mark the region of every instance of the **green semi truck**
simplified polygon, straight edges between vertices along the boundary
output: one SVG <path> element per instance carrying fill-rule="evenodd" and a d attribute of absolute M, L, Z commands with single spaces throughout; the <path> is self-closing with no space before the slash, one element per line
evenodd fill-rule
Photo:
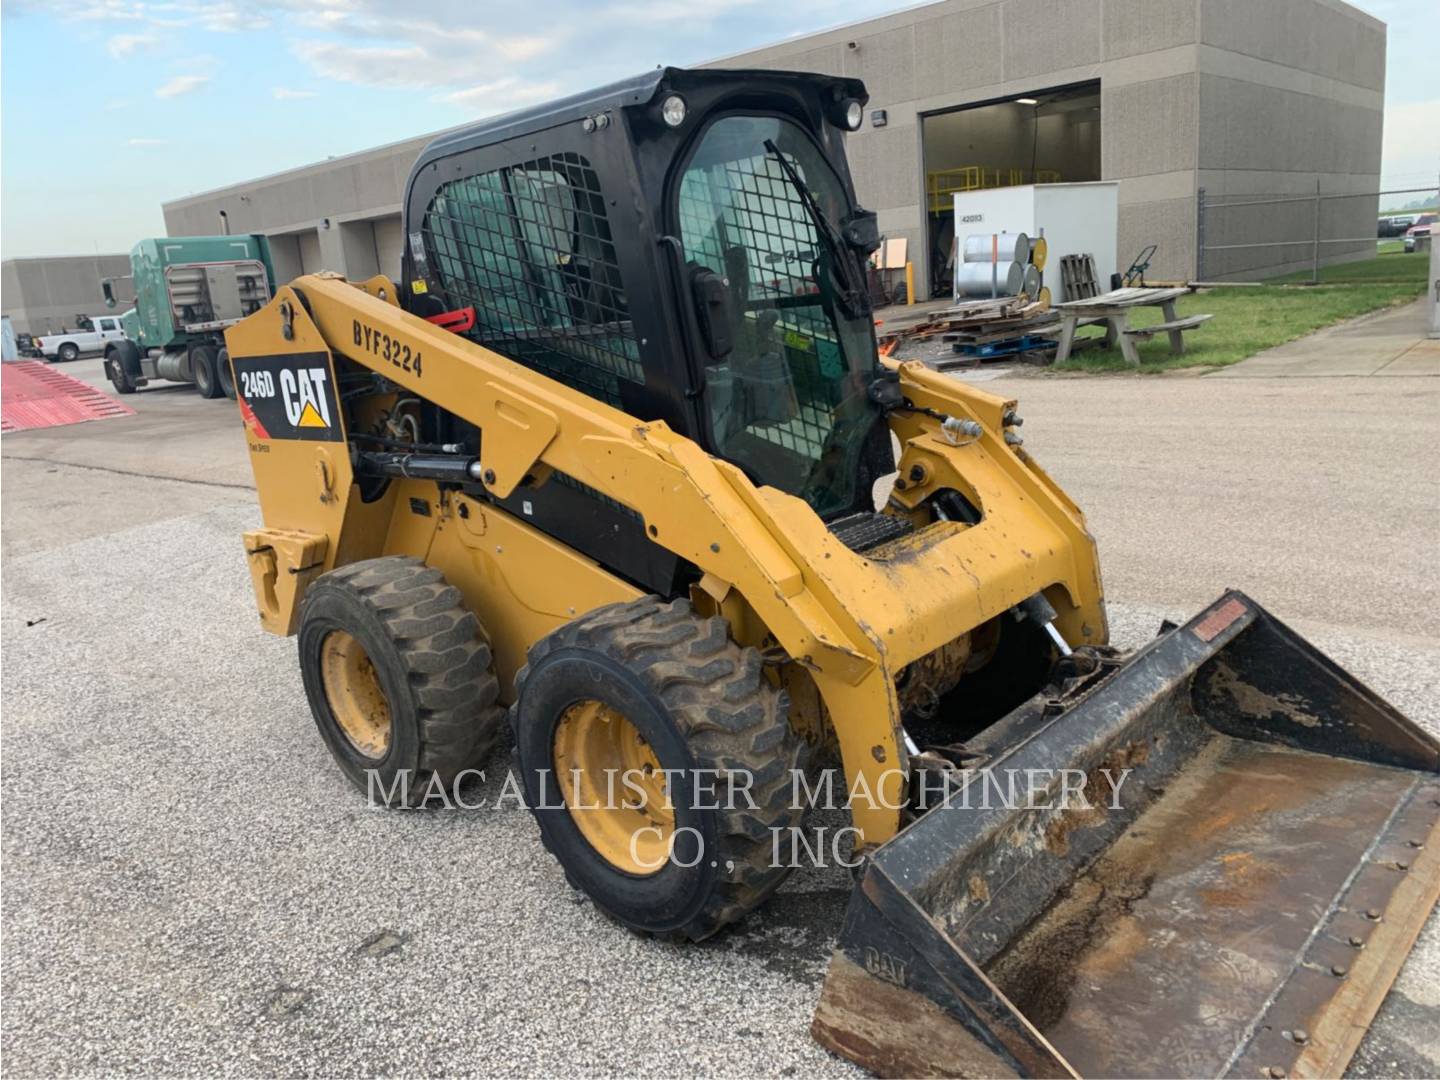
<path fill-rule="evenodd" d="M 104 358 L 105 372 L 118 394 L 130 394 L 154 380 L 193 383 L 203 398 L 235 397 L 232 373 L 224 343 L 224 330 L 268 303 L 276 286 L 267 238 L 260 234 L 146 238 L 132 248 L 130 277 L 101 280 L 107 306 L 118 306 L 122 281 L 133 282 L 134 304 L 121 317 L 125 337 L 105 344 Z"/>

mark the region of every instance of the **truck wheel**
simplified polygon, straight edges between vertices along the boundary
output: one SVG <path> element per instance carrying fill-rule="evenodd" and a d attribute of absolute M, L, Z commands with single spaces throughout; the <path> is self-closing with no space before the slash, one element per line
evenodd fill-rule
<path fill-rule="evenodd" d="M 222 347 L 216 355 L 215 368 L 221 392 L 230 400 L 236 400 L 236 390 L 227 348 Z"/>
<path fill-rule="evenodd" d="M 307 698 L 319 732 L 344 774 L 355 786 L 386 805 L 425 805 L 427 793 L 438 798 L 436 785 L 449 785 L 458 773 L 481 762 L 493 747 L 505 714 L 496 704 L 498 684 L 478 621 L 440 572 L 411 557 L 392 556 L 356 562 L 321 576 L 305 593 L 298 636 L 300 667 Z"/>
<path fill-rule="evenodd" d="M 702 940 L 755 908 L 785 879 L 790 868 L 772 860 L 772 832 L 797 825 L 802 814 L 792 795 L 794 770 L 801 768 L 805 744 L 788 723 L 788 695 L 765 679 L 759 652 L 731 642 L 724 619 L 699 617 L 685 600 L 668 603 L 649 597 L 598 609 L 567 624 L 535 644 L 516 680 L 517 702 L 511 711 L 525 793 L 547 848 L 558 858 L 571 884 L 591 897 L 600 909 L 635 931 L 679 939 Z M 749 781 L 748 796 L 732 797 L 725 778 L 740 786 Z"/>
<path fill-rule="evenodd" d="M 132 372 L 131 358 L 133 353 L 133 367 L 138 370 L 138 349 L 130 341 L 122 341 L 105 354 L 104 365 L 107 376 L 118 394 L 125 395 L 135 393 L 137 389 Z"/>
<path fill-rule="evenodd" d="M 190 350 L 190 359 L 191 373 L 197 390 L 202 398 L 213 399 L 221 395 L 215 363 L 215 350 L 207 345 L 197 345 Z"/>
<path fill-rule="evenodd" d="M 77 346 L 69 341 L 60 345 L 57 354 L 57 359 L 66 362 L 73 362 L 79 358 L 80 352 Z"/>

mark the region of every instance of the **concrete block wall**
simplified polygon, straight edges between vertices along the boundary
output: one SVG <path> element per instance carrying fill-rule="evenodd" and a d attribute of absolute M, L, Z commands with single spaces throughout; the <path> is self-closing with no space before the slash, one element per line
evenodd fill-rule
<path fill-rule="evenodd" d="M 927 280 L 920 124 L 922 115 L 1096 79 L 1101 82 L 1102 179 L 1120 181 L 1119 253 L 1123 261 L 1153 242 L 1159 246 L 1150 273 L 1156 279 L 1193 277 L 1196 266 L 1196 191 L 1203 184 L 1228 192 L 1320 181 L 1327 191 L 1373 190 L 1378 181 L 1380 113 L 1383 104 L 1384 24 L 1336 0 L 948 0 L 714 61 L 710 66 L 814 70 L 864 79 L 872 97 L 867 110 L 886 109 L 887 127 L 865 127 L 848 137 L 852 166 L 861 200 L 879 213 L 882 231 L 908 237 L 919 280 Z M 1363 235 L 1374 228 L 1359 200 L 1347 200 L 1329 235 Z M 1352 257 L 1366 250 L 1331 245 L 1331 257 Z"/>
<path fill-rule="evenodd" d="M 0 266 L 0 298 L 4 314 L 10 316 L 16 332 L 38 335 L 74 327 L 76 314 L 97 315 L 112 313 L 105 305 L 100 282 L 105 277 L 124 277 L 130 274 L 129 253 L 115 254 L 7 259 Z"/>
<path fill-rule="evenodd" d="M 1205 252 L 1204 270 L 1206 278 L 1258 279 L 1312 266 L 1317 209 L 1313 200 L 1226 209 L 1227 203 L 1297 196 L 1356 193 L 1352 198 L 1322 200 L 1318 219 L 1321 264 L 1373 256 L 1378 200 L 1385 66 L 1385 24 L 1334 0 L 1268 0 L 1263 6 L 1236 0 L 1205 0 L 1202 9 L 1199 88 L 1200 130 L 1196 187 L 1206 190 L 1206 245 L 1273 243 L 1285 246 Z M 1356 243 L 1324 242 L 1356 238 Z"/>
<path fill-rule="evenodd" d="M 712 66 L 814 69 L 864 79 L 872 98 L 866 110 L 886 109 L 888 125 L 877 129 L 867 124 L 847 138 L 852 168 L 862 202 L 878 211 L 886 235 L 908 237 L 918 282 L 928 280 L 920 117 L 962 106 L 1100 79 L 1102 96 L 1101 137 L 1102 178 L 1120 180 L 1120 249 L 1122 260 L 1145 243 L 1160 243 L 1155 272 L 1183 277 L 1193 264 L 1194 178 L 1198 123 L 1194 63 L 1200 20 L 1193 0 L 946 0 L 804 39 L 715 61 Z"/>

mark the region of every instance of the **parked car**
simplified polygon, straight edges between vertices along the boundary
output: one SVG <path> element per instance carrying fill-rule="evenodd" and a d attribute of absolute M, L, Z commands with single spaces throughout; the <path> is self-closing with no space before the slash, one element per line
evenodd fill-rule
<path fill-rule="evenodd" d="M 77 320 L 77 329 L 44 334 L 34 340 L 34 345 L 47 358 L 69 362 L 77 359 L 84 354 L 99 354 L 105 351 L 107 343 L 125 338 L 121 320 L 118 316 L 80 316 Z"/>
<path fill-rule="evenodd" d="M 1410 214 L 1403 215 L 1390 215 L 1379 218 L 1377 236 L 1381 239 L 1402 237 L 1408 228 L 1415 223 L 1415 216 Z"/>
<path fill-rule="evenodd" d="M 1420 216 L 1405 232 L 1403 242 L 1403 248 L 1405 252 L 1415 252 L 1417 245 L 1417 238 L 1422 236 L 1429 237 L 1432 226 L 1440 215 L 1433 213 L 1427 213 Z"/>

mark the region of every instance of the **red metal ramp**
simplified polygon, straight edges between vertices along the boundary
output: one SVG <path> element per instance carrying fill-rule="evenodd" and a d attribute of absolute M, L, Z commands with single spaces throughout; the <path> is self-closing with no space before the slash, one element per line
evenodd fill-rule
<path fill-rule="evenodd" d="M 111 396 L 40 361 L 22 361 L 3 364 L 0 368 L 0 433 L 74 424 L 135 414 L 134 410 Z"/>

